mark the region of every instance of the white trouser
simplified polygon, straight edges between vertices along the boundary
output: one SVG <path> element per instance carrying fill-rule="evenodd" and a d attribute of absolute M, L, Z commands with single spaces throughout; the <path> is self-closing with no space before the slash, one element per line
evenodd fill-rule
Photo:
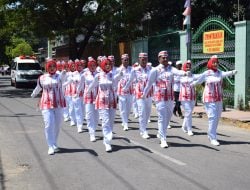
<path fill-rule="evenodd" d="M 222 109 L 222 103 L 221 101 L 219 102 L 215 102 L 205 103 L 205 108 L 208 118 L 208 136 L 211 140 L 216 139 L 217 139 L 216 135 L 217 135 L 216 133 L 220 117 L 221 117 Z"/>
<path fill-rule="evenodd" d="M 135 95 L 132 95 L 132 106 L 133 114 L 135 115 L 139 115 L 138 111 L 138 107 Z"/>
<path fill-rule="evenodd" d="M 86 119 L 86 111 L 85 104 L 83 100 L 83 97 L 79 97 L 81 98 L 81 104 L 82 110 L 83 120 Z"/>
<path fill-rule="evenodd" d="M 90 135 L 95 135 L 95 131 L 98 124 L 99 115 L 98 110 L 95 109 L 95 105 L 93 104 L 84 104 L 85 106 L 86 115 L 87 127 Z"/>
<path fill-rule="evenodd" d="M 192 131 L 192 113 L 195 105 L 195 101 L 182 101 L 181 104 L 184 110 L 184 118 L 183 122 L 182 127 L 188 130 L 188 131 Z"/>
<path fill-rule="evenodd" d="M 132 103 L 132 95 L 120 95 L 119 98 L 119 106 L 120 114 L 122 121 L 123 124 L 128 124 L 128 120 L 129 116 Z"/>
<path fill-rule="evenodd" d="M 72 97 L 66 96 L 65 95 L 66 107 L 63 108 L 63 115 L 64 119 L 66 119 L 70 118 L 69 113 L 69 102 L 71 98 Z"/>
<path fill-rule="evenodd" d="M 60 130 L 63 117 L 63 108 L 57 108 L 53 109 L 50 109 L 42 110 L 43 120 L 44 118 L 45 131 L 45 135 L 48 146 L 51 147 L 54 145 L 57 146 L 57 141 L 59 133 Z"/>
<path fill-rule="evenodd" d="M 113 136 L 112 129 L 113 129 L 115 113 L 115 109 L 111 108 L 109 109 L 101 109 L 99 110 L 99 114 L 103 115 L 102 116 L 102 126 L 103 138 L 104 136 L 103 140 L 103 143 L 106 144 L 110 144 Z"/>
<path fill-rule="evenodd" d="M 150 98 L 145 98 L 143 99 L 137 99 L 137 101 L 136 101 L 138 106 L 139 120 L 139 129 L 141 134 L 145 133 L 148 125 L 148 118 L 149 120 L 152 104 L 152 99 Z"/>
<path fill-rule="evenodd" d="M 71 120 L 71 122 L 72 120 L 75 124 L 76 122 L 77 128 L 82 128 L 83 120 L 83 116 L 81 102 L 82 101 L 80 97 L 71 97 L 71 99 L 69 103 L 69 112 Z"/>
<path fill-rule="evenodd" d="M 167 130 L 167 126 L 168 126 L 171 119 L 173 113 L 174 101 L 158 101 L 160 102 L 156 102 L 156 106 L 158 117 L 158 131 L 161 140 L 166 140 Z"/>

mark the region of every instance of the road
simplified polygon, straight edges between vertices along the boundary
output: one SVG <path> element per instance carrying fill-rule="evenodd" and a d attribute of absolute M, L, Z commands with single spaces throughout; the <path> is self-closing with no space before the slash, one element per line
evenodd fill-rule
<path fill-rule="evenodd" d="M 33 89 L 16 89 L 10 86 L 9 77 L 0 77 L 0 189 L 7 190 L 53 190 L 57 189 L 64 190 L 76 190 L 80 189 L 93 190 L 101 189 L 106 190 L 155 190 L 168 189 L 209 190 L 214 189 L 226 190 L 231 189 L 248 190 L 250 186 L 250 131 L 233 127 L 229 124 L 221 123 L 218 130 L 218 138 L 222 146 L 214 147 L 207 140 L 207 118 L 193 118 L 194 136 L 191 137 L 181 131 L 181 119 L 173 117 L 171 122 L 172 128 L 168 130 L 168 138 L 169 148 L 163 149 L 159 147 L 159 141 L 156 136 L 157 130 L 157 119 L 155 108 L 152 109 L 151 123 L 149 125 L 149 134 L 151 138 L 147 140 L 140 138 L 138 128 L 138 121 L 131 116 L 129 125 L 130 131 L 123 131 L 118 110 L 115 121 L 113 145 L 113 153 L 106 153 L 102 141 L 102 134 L 100 125 L 97 130 L 97 142 L 90 142 L 86 127 L 84 133 L 78 134 L 76 127 L 70 127 L 68 123 L 64 123 L 59 136 L 59 145 L 62 151 L 52 156 L 47 155 L 47 146 L 45 142 L 42 117 L 36 106 L 38 99 L 29 98 Z"/>

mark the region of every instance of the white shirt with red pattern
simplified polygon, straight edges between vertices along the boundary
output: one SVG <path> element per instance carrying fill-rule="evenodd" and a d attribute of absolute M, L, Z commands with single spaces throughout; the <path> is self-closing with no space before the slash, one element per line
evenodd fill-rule
<path fill-rule="evenodd" d="M 63 90 L 62 86 L 63 80 L 63 75 L 56 74 L 52 75 L 51 75 L 47 73 L 40 76 L 37 82 L 37 86 L 36 87 L 33 91 L 31 96 L 34 97 L 40 93 L 41 90 L 42 92 L 42 94 L 39 105 L 40 109 L 43 110 L 57 108 L 62 108 L 66 106 L 66 102 L 65 102 Z"/>
<path fill-rule="evenodd" d="M 116 84 L 122 75 L 121 76 L 121 72 L 120 72 L 114 76 L 114 75 L 111 71 L 107 73 L 103 71 L 101 71 L 95 75 L 95 77 L 92 83 L 90 84 L 88 90 L 87 88 L 87 92 L 90 92 L 94 89 L 92 88 L 98 87 L 98 91 L 97 96 L 95 102 L 95 108 L 98 109 L 109 109 L 111 108 L 116 109 L 117 106 L 115 86 L 114 84 Z"/>
<path fill-rule="evenodd" d="M 75 72 L 68 72 L 67 74 L 67 78 L 65 84 L 64 82 L 65 90 L 65 97 L 66 95 L 71 97 L 76 96 L 82 97 L 83 95 L 83 91 L 77 91 L 77 90 L 79 87 L 81 79 L 81 74 L 77 71 L 73 71 Z"/>
<path fill-rule="evenodd" d="M 126 84 L 129 80 L 130 74 L 131 76 L 132 68 L 133 67 L 129 66 L 126 68 L 122 65 L 118 68 L 118 71 L 123 71 L 123 75 L 121 79 L 118 82 L 117 94 L 120 95 L 132 95 L 133 91 L 133 87 L 132 85 L 127 89 L 125 90 L 124 88 Z"/>
<path fill-rule="evenodd" d="M 192 85 L 201 84 L 199 83 L 205 82 L 205 87 L 203 93 L 203 101 L 204 103 L 209 102 L 217 102 L 222 101 L 223 97 L 223 90 L 222 88 L 223 78 L 234 75 L 233 71 L 228 71 L 226 72 L 218 70 L 216 71 L 210 70 L 208 70 L 201 74 L 201 75 L 198 80 L 192 83 Z"/>
<path fill-rule="evenodd" d="M 187 72 L 180 70 L 176 69 L 176 68 L 169 65 L 167 66 L 162 65 L 164 64 L 159 64 L 158 66 L 153 69 L 152 70 L 150 73 L 148 82 L 146 87 L 143 93 L 146 94 L 149 92 L 151 87 L 152 87 L 153 83 L 155 83 L 154 88 L 153 97 L 154 95 L 154 101 L 163 101 L 174 100 L 173 87 L 174 79 L 174 75 L 185 76 L 183 75 Z"/>
<path fill-rule="evenodd" d="M 179 101 L 195 101 L 196 99 L 196 94 L 195 87 L 191 85 L 190 84 L 194 81 L 198 79 L 200 75 L 198 74 L 193 74 L 189 76 L 184 76 L 180 78 L 180 88 Z"/>
<path fill-rule="evenodd" d="M 150 73 L 151 67 L 147 66 L 144 68 L 140 66 L 136 66 L 138 67 L 134 67 L 131 73 L 129 80 L 123 89 L 128 90 L 132 84 L 133 81 L 134 83 L 134 91 L 136 99 L 141 99 L 145 88 L 148 81 L 149 73 Z M 153 89 L 151 86 L 151 88 L 147 94 L 145 98 L 153 97 L 152 96 Z"/>
<path fill-rule="evenodd" d="M 86 70 L 88 71 L 85 71 L 81 77 L 80 89 L 84 92 L 83 95 L 83 100 L 85 104 L 94 104 L 95 102 L 98 90 L 98 87 L 94 87 L 91 91 L 88 91 L 89 85 L 94 81 L 95 75 L 98 73 L 96 72 L 91 72 L 90 70 Z"/>

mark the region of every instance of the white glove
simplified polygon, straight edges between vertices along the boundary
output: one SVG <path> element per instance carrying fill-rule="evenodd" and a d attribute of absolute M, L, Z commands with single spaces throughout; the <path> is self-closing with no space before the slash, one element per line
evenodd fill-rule
<path fill-rule="evenodd" d="M 191 71 L 188 71 L 184 74 L 187 76 L 191 76 L 192 72 L 191 74 Z"/>
<path fill-rule="evenodd" d="M 33 98 L 36 96 L 33 92 L 31 95 L 32 99 Z"/>
<path fill-rule="evenodd" d="M 233 75 L 237 74 L 237 70 L 233 70 L 232 73 Z"/>

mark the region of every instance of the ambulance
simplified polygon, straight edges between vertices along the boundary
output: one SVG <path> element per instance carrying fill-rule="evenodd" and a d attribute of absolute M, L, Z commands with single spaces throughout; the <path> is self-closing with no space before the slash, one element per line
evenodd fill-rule
<path fill-rule="evenodd" d="M 41 67 L 38 61 L 35 57 L 31 56 L 20 56 L 13 59 L 11 66 L 11 86 L 16 86 L 14 87 L 18 88 L 22 86 L 28 86 L 35 85 L 39 76 L 43 74 Z"/>

